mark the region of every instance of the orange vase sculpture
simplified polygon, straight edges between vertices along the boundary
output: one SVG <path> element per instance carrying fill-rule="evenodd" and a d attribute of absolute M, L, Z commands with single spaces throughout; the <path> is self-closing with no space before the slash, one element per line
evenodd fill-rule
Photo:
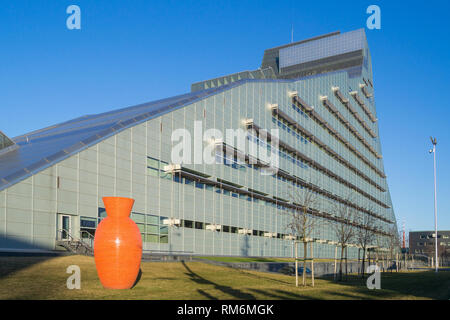
<path fill-rule="evenodd" d="M 142 254 L 142 238 L 138 226 L 129 218 L 134 202 L 132 198 L 114 197 L 103 197 L 103 201 L 106 209 L 107 217 L 100 222 L 96 231 L 94 241 L 94 254 L 96 267 L 101 283 L 105 288 L 114 289 L 128 289 L 132 287 L 136 280 L 139 273 Z"/>

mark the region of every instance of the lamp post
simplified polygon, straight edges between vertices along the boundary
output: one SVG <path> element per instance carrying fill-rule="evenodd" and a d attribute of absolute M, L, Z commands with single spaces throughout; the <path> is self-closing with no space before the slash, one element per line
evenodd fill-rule
<path fill-rule="evenodd" d="M 436 138 L 430 137 L 433 147 L 433 149 L 428 152 L 433 153 L 434 161 L 434 204 L 435 224 L 435 272 L 438 272 L 438 249 L 437 218 L 437 206 L 436 185 L 436 146 L 437 142 Z"/>

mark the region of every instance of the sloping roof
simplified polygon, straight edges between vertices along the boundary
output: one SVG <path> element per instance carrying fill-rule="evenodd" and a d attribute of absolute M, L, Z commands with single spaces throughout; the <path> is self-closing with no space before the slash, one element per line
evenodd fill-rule
<path fill-rule="evenodd" d="M 0 191 L 20 181 L 49 167 L 58 162 L 123 130 L 180 108 L 206 97 L 239 85 L 247 81 L 239 81 L 232 84 L 206 90 L 181 95 L 148 103 L 138 105 L 104 113 L 84 116 L 23 135 L 11 139 L 19 146 L 13 150 L 0 154 Z"/>

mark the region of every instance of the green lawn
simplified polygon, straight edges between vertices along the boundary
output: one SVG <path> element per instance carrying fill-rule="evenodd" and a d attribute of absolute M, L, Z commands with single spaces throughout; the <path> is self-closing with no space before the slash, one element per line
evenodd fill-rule
<path fill-rule="evenodd" d="M 292 276 L 240 270 L 198 262 L 145 262 L 141 264 L 142 276 L 132 290 L 108 290 L 103 288 L 98 279 L 93 258 L 82 256 L 64 256 L 50 259 L 26 257 L 0 257 L 0 299 L 184 299 L 188 300 L 203 299 L 446 299 L 450 299 L 450 271 L 437 274 L 433 272 L 387 273 L 381 275 L 381 290 L 368 290 L 365 285 L 365 280 L 353 277 L 343 284 L 324 279 L 317 280 L 314 288 L 310 286 L 296 288 Z M 81 290 L 70 290 L 66 288 L 67 273 L 65 268 L 75 264 L 81 268 Z"/>

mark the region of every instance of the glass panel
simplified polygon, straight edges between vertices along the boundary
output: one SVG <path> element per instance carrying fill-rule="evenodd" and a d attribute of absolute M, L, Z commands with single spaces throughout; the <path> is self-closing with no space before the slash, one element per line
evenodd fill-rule
<path fill-rule="evenodd" d="M 137 223 L 137 225 L 141 233 L 145 232 L 145 224 Z"/>
<path fill-rule="evenodd" d="M 137 223 L 145 223 L 145 216 L 144 214 L 138 213 L 133 212 L 132 215 L 132 219 Z"/>
<path fill-rule="evenodd" d="M 156 177 L 160 176 L 159 175 L 159 170 L 152 168 L 147 168 L 147 171 L 148 175 Z"/>
<path fill-rule="evenodd" d="M 199 182 L 195 182 L 195 186 L 198 188 L 203 189 L 204 188 L 204 184 Z"/>
<path fill-rule="evenodd" d="M 105 218 L 107 216 L 105 208 L 98 208 L 98 217 L 101 218 Z"/>
<path fill-rule="evenodd" d="M 168 234 L 168 226 L 161 226 L 160 229 L 160 234 Z"/>
<path fill-rule="evenodd" d="M 189 228 L 193 228 L 193 221 L 187 220 L 185 220 L 183 221 L 184 227 Z"/>
<path fill-rule="evenodd" d="M 203 223 L 201 222 L 195 222 L 195 229 L 203 229 Z"/>
<path fill-rule="evenodd" d="M 158 226 L 154 225 L 146 225 L 146 232 L 149 233 L 158 234 Z"/>
<path fill-rule="evenodd" d="M 95 229 L 96 227 L 96 220 L 98 219 L 94 218 L 84 217 L 80 217 L 80 227 L 83 228 L 90 228 Z"/>
<path fill-rule="evenodd" d="M 147 166 L 155 169 L 159 169 L 159 161 L 156 159 L 149 157 L 147 159 Z"/>
<path fill-rule="evenodd" d="M 168 243 L 168 237 L 167 235 L 164 235 L 160 236 L 160 243 Z"/>
<path fill-rule="evenodd" d="M 172 173 L 163 171 L 160 171 L 160 177 L 166 179 L 172 180 Z"/>
<path fill-rule="evenodd" d="M 157 235 L 151 235 L 147 234 L 146 236 L 145 234 L 145 242 L 149 242 L 158 243 L 159 239 L 159 236 Z"/>
<path fill-rule="evenodd" d="M 70 221 L 68 216 L 63 216 L 62 219 L 62 229 L 67 230 L 69 230 L 70 224 L 69 226 L 69 221 Z"/>
<path fill-rule="evenodd" d="M 158 224 L 158 220 L 159 220 L 158 216 L 152 215 L 147 215 L 147 224 L 153 224 L 157 225 Z"/>

